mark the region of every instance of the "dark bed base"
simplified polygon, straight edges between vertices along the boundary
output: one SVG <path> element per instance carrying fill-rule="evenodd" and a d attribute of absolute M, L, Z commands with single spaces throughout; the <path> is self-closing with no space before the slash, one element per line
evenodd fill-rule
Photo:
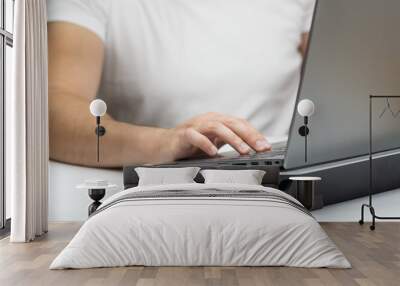
<path fill-rule="evenodd" d="M 287 179 L 291 176 L 317 176 L 322 178 L 322 181 L 317 182 L 317 188 L 323 198 L 324 205 L 329 205 L 369 195 L 369 163 L 368 158 L 362 158 L 354 159 L 352 163 L 349 163 L 343 166 L 321 167 L 320 170 L 312 170 L 302 169 L 282 172 L 280 175 L 281 189 L 287 192 L 291 193 L 295 191 L 295 186 L 287 184 Z M 400 152 L 373 159 L 373 172 L 374 188 L 373 193 L 379 193 L 395 189 L 400 187 Z M 309 169 L 317 169 L 320 167 L 317 166 Z"/>
<path fill-rule="evenodd" d="M 267 172 L 263 179 L 262 185 L 278 188 L 292 195 L 296 195 L 296 185 L 291 183 L 288 179 L 291 176 L 314 176 L 321 177 L 323 181 L 317 182 L 316 188 L 317 192 L 315 202 L 323 202 L 315 205 L 313 209 L 319 208 L 323 206 L 337 203 L 365 196 L 369 194 L 369 165 L 368 158 L 361 157 L 353 160 L 344 165 L 333 164 L 331 165 L 317 166 L 310 168 L 285 171 L 280 172 L 279 167 L 267 166 L 221 166 L 203 165 L 198 167 L 210 169 L 261 169 Z M 400 153 L 394 153 L 374 159 L 374 193 L 378 193 L 395 189 L 400 187 Z M 137 173 L 133 170 L 138 166 L 126 166 L 123 170 L 124 189 L 137 186 L 138 182 L 138 178 Z M 205 182 L 200 173 L 194 180 L 199 183 Z M 178 167 L 175 165 L 163 165 L 163 167 Z"/>

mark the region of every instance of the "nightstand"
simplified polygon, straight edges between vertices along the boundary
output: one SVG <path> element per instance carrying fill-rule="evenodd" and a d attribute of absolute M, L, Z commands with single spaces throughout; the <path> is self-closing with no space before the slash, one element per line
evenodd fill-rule
<path fill-rule="evenodd" d="M 322 181 L 320 177 L 302 177 L 290 177 L 289 180 L 297 182 L 296 191 L 296 199 L 302 203 L 308 210 L 313 210 L 317 209 L 322 208 L 323 204 L 322 195 L 318 194 L 314 184 L 318 181 Z"/>
<path fill-rule="evenodd" d="M 105 180 L 100 180 L 94 179 L 96 180 L 87 180 L 82 184 L 81 184 L 75 187 L 78 189 L 87 189 L 89 197 L 93 200 L 93 203 L 88 206 L 88 216 L 89 216 L 94 212 L 97 210 L 97 209 L 101 204 L 100 200 L 104 198 L 107 189 L 112 189 L 117 187 L 118 186 L 114 184 L 110 184 Z"/>

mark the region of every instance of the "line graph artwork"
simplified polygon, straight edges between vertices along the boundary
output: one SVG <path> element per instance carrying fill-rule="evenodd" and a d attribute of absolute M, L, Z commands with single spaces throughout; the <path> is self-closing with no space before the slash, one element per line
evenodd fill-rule
<path fill-rule="evenodd" d="M 400 110 L 399 109 L 396 113 L 393 109 L 391 105 L 390 100 L 389 98 L 386 98 L 386 105 L 382 112 L 380 113 L 379 118 L 381 118 L 389 111 L 393 118 L 398 118 L 400 114 Z"/>

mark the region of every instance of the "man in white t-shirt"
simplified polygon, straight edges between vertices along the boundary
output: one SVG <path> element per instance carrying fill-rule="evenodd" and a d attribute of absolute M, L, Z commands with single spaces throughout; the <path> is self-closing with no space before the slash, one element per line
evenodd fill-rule
<path fill-rule="evenodd" d="M 50 155 L 52 159 L 80 165 L 113 167 L 131 163 L 149 163 L 164 162 L 188 157 L 200 152 L 213 156 L 222 144 L 226 143 L 245 155 L 252 149 L 261 152 L 271 148 L 264 136 L 287 136 L 298 88 L 302 55 L 305 50 L 314 7 L 314 0 L 90 0 L 48 0 L 50 144 Z M 89 111 L 89 102 L 96 97 L 104 99 L 108 106 L 108 113 L 101 122 L 108 130 L 102 140 L 102 159 L 100 164 L 96 163 L 94 120 Z"/>

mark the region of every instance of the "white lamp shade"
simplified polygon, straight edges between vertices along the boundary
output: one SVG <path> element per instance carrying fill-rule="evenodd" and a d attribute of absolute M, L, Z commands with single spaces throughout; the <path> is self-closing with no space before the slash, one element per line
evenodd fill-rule
<path fill-rule="evenodd" d="M 308 117 L 314 114 L 315 108 L 314 102 L 308 99 L 304 99 L 300 101 L 297 106 L 297 110 L 300 115 L 304 117 Z"/>
<path fill-rule="evenodd" d="M 98 116 L 102 116 L 106 113 L 107 109 L 107 105 L 106 104 L 103 100 L 99 99 L 96 99 L 92 101 L 90 105 L 90 111 L 92 115 L 97 117 Z"/>

